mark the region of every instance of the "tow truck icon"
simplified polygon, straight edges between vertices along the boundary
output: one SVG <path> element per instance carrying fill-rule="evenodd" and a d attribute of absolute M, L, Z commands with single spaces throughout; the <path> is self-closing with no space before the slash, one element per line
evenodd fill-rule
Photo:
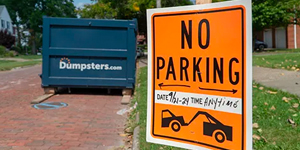
<path fill-rule="evenodd" d="M 167 110 L 162 110 L 162 127 L 166 128 L 171 126 L 172 130 L 175 132 L 179 132 L 181 128 L 181 126 L 187 126 L 191 124 L 199 115 L 205 115 L 208 120 L 208 122 L 203 122 L 203 135 L 214 137 L 215 137 L 216 141 L 220 143 L 223 143 L 225 140 L 232 141 L 232 128 L 231 126 L 227 126 L 223 124 L 216 119 L 208 113 L 207 112 L 199 111 L 195 114 L 193 118 L 187 123 L 184 120 L 183 116 L 175 116 L 170 110 L 166 109 Z"/>

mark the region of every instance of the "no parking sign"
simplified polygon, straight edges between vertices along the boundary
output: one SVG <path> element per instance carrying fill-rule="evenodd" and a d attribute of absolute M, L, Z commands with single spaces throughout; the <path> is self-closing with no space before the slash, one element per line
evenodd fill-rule
<path fill-rule="evenodd" d="M 252 2 L 245 0 L 220 3 L 148 10 L 147 14 L 148 26 L 148 50 L 149 54 L 148 59 L 148 98 L 147 131 L 147 141 L 162 144 L 194 149 L 252 149 L 252 37 L 251 4 Z"/>

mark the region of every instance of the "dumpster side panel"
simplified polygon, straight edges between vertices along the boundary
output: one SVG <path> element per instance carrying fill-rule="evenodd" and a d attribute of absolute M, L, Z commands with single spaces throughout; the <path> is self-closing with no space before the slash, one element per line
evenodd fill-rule
<path fill-rule="evenodd" d="M 135 50 L 134 55 L 128 55 L 128 57 L 127 66 L 128 70 L 132 70 L 133 71 L 128 71 L 127 73 L 127 77 L 129 77 L 127 81 L 129 85 L 133 83 L 133 84 L 135 83 L 136 67 L 136 37 L 135 29 L 133 28 L 129 28 L 128 36 L 127 41 L 128 39 L 128 49 L 133 49 Z M 130 88 L 129 86 L 128 88 Z"/>
<path fill-rule="evenodd" d="M 135 83 L 135 69 L 136 33 L 134 21 L 100 20 L 72 19 L 50 18 L 44 18 L 43 33 L 43 63 L 42 86 L 47 87 L 105 87 L 128 88 L 133 88 Z"/>
<path fill-rule="evenodd" d="M 85 27 L 63 26 L 53 26 L 50 30 L 51 35 L 49 36 L 51 37 L 50 42 L 50 47 L 61 48 L 87 49 L 101 50 L 102 49 L 117 49 L 126 50 L 127 48 L 127 28 L 97 27 Z"/>
<path fill-rule="evenodd" d="M 42 87 L 48 87 L 49 85 L 49 50 L 48 50 L 50 46 L 49 45 L 50 39 L 49 41 L 50 35 L 49 37 L 50 33 L 50 19 L 48 18 L 43 18 L 43 51 L 42 58 L 43 56 L 42 67 L 42 77 L 41 75 L 42 81 Z"/>

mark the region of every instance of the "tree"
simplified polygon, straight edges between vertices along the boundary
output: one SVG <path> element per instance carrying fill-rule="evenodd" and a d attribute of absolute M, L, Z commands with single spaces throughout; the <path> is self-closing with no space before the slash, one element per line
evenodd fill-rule
<path fill-rule="evenodd" d="M 15 38 L 7 29 L 5 30 L 0 30 L 0 45 L 5 46 L 7 48 L 11 48 L 12 46 L 15 42 Z"/>
<path fill-rule="evenodd" d="M 156 1 L 152 0 L 141 0 L 138 5 L 140 10 L 136 13 L 136 17 L 138 21 L 139 31 L 139 33 L 145 35 L 146 38 L 147 32 L 147 21 L 146 10 L 150 8 L 155 8 L 156 6 Z"/>
<path fill-rule="evenodd" d="M 138 3 L 140 10 L 141 11 L 137 12 L 135 17 L 138 19 L 139 30 L 140 34 L 142 34 L 146 35 L 147 33 L 147 23 L 146 18 L 147 18 L 146 14 L 146 10 L 151 8 L 155 8 L 156 4 L 156 0 L 140 0 Z M 168 7 L 179 6 L 190 5 L 194 4 L 191 1 L 187 0 L 161 0 L 162 6 L 163 7 Z"/>
<path fill-rule="evenodd" d="M 17 30 L 18 36 L 20 38 L 21 36 L 20 29 L 20 25 L 23 25 L 23 27 L 29 29 L 31 36 L 32 53 L 35 54 L 36 52 L 36 33 L 41 33 L 42 18 L 43 16 L 56 17 L 76 17 L 75 8 L 74 3 L 73 5 L 73 0 L 0 0 L 0 4 L 5 5 L 8 9 L 10 15 L 14 24 L 17 26 Z M 20 43 L 20 39 L 19 39 L 18 40 L 19 45 Z"/>
<path fill-rule="evenodd" d="M 190 5 L 194 4 L 190 1 L 188 0 L 162 0 L 162 7 L 168 7 L 179 6 Z"/>
<path fill-rule="evenodd" d="M 155 8 L 156 6 L 156 0 L 140 0 L 136 2 L 139 8 L 137 12 L 136 10 L 133 17 L 138 19 L 139 31 L 140 34 L 142 34 L 146 35 L 147 33 L 147 23 L 146 18 L 147 20 L 146 11 L 148 9 Z M 179 6 L 190 5 L 194 4 L 191 1 L 187 0 L 161 0 L 161 3 L 162 7 L 168 7 Z M 132 6 L 132 1 L 131 4 Z"/>
<path fill-rule="evenodd" d="M 293 21 L 294 16 L 299 17 L 296 12 L 300 10 L 300 1 L 298 0 L 275 0 L 277 1 L 271 0 L 253 0 L 252 4 L 253 10 L 252 8 L 253 16 L 253 29 L 256 30 L 263 30 L 261 29 L 279 26 L 287 26 L 287 25 L 292 23 Z M 294 10 L 294 6 L 299 6 L 297 7 Z"/>
<path fill-rule="evenodd" d="M 109 2 L 111 7 L 111 8 L 115 10 L 116 14 L 117 15 L 113 18 L 120 19 L 132 19 L 132 18 L 134 15 L 134 11 L 131 9 L 133 4 L 138 1 L 136 0 L 112 0 L 114 1 L 108 0 L 98 0 L 98 4 L 100 2 L 108 4 Z"/>
<path fill-rule="evenodd" d="M 77 12 L 82 18 L 86 18 L 103 19 L 110 19 L 114 18 L 117 14 L 116 10 L 111 7 L 111 3 L 110 2 L 106 3 L 104 3 L 101 1 L 97 2 L 99 3 L 93 4 L 88 4 L 84 6 L 85 7 L 81 9 L 80 7 L 77 11 Z"/>
<path fill-rule="evenodd" d="M 41 33 L 42 30 L 41 30 L 40 26 L 42 25 L 43 17 L 43 16 L 56 17 L 69 17 L 74 18 L 76 17 L 75 8 L 74 3 L 73 5 L 73 0 L 27 0 L 29 7 L 33 8 L 33 12 L 28 12 L 29 16 L 28 21 L 24 22 L 26 26 L 29 30 L 31 35 L 32 47 L 32 54 L 36 54 L 36 33 Z"/>
<path fill-rule="evenodd" d="M 20 25 L 22 24 L 22 20 L 20 19 L 27 20 L 23 16 L 27 17 L 29 15 L 23 15 L 22 18 L 18 15 L 21 14 L 26 14 L 26 12 L 28 12 L 29 7 L 24 7 L 27 2 L 28 4 L 28 2 L 20 0 L 0 0 L 0 5 L 5 5 L 8 11 L 14 25 L 16 25 L 18 39 L 17 40 L 19 47 L 21 44 L 21 40 Z"/>
<path fill-rule="evenodd" d="M 299 17 L 300 19 L 300 14 L 298 13 L 300 10 L 300 1 L 298 0 L 252 0 L 253 26 L 253 30 L 257 30 L 258 31 L 267 28 L 275 27 L 280 26 L 286 26 L 289 24 L 293 23 L 293 20 L 296 14 L 296 21 L 297 19 L 299 24 L 300 24 Z M 227 1 L 229 0 L 213 0 L 213 2 L 216 2 Z M 295 10 L 294 6 L 296 6 Z"/>
<path fill-rule="evenodd" d="M 156 0 L 113 0 L 115 1 L 107 0 L 99 0 L 95 3 L 90 5 L 85 5 L 83 9 L 78 9 L 78 14 L 83 18 L 97 18 L 99 19 L 104 18 L 125 19 L 130 19 L 137 18 L 139 27 L 139 32 L 142 34 L 146 34 L 147 30 L 146 21 L 146 10 L 150 8 L 155 8 L 156 4 Z M 162 4 L 162 7 L 181 6 L 186 5 L 190 5 L 193 3 L 188 0 L 161 0 Z M 109 13 L 104 14 L 105 11 Z M 106 15 L 108 14 L 109 16 Z"/>

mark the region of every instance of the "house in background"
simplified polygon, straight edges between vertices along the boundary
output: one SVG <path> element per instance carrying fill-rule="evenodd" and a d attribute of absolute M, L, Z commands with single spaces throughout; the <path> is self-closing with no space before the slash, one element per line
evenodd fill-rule
<path fill-rule="evenodd" d="M 300 48 L 300 25 L 289 25 L 287 28 L 287 48 L 292 49 L 296 48 Z"/>
<path fill-rule="evenodd" d="M 9 14 L 7 9 L 4 5 L 0 5 L 0 30 L 7 29 L 12 35 L 13 33 L 13 28 L 12 21 Z"/>
<path fill-rule="evenodd" d="M 286 27 L 279 27 L 268 29 L 264 29 L 263 31 L 255 32 L 254 34 L 254 38 L 259 39 L 257 40 L 264 41 L 268 46 L 268 48 L 287 49 L 293 49 L 300 48 L 300 26 L 295 24 L 291 24 Z"/>

